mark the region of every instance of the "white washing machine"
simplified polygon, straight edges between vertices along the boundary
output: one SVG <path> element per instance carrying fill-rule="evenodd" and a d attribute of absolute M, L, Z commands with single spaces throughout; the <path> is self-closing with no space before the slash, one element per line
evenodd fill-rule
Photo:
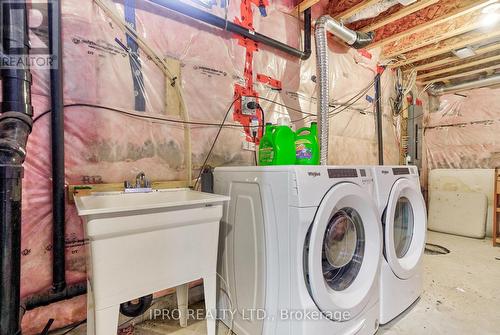
<path fill-rule="evenodd" d="M 326 166 L 274 166 L 270 167 L 239 167 L 217 168 L 214 173 L 216 193 L 230 196 L 231 200 L 225 207 L 221 226 L 219 258 L 219 270 L 224 280 L 221 285 L 229 291 L 219 296 L 219 316 L 238 335 L 313 335 L 324 334 L 347 335 L 371 335 L 377 331 L 379 323 L 379 274 L 382 250 L 382 233 L 373 196 L 373 180 L 370 169 Z"/>
<path fill-rule="evenodd" d="M 421 191 L 417 166 L 377 166 L 372 168 L 375 185 L 375 195 L 382 224 L 384 245 L 380 281 L 380 321 L 383 325 L 398 316 L 414 303 L 422 293 L 423 278 L 422 260 L 425 247 L 427 218 L 426 207 Z"/>

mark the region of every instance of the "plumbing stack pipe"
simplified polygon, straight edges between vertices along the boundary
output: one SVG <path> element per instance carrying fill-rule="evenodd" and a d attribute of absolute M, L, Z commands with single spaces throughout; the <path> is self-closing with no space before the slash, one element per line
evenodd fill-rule
<path fill-rule="evenodd" d="M 29 54 L 28 19 L 26 3 L 17 1 L 1 0 L 0 4 L 2 8 L 3 52 L 6 57 L 22 58 L 24 62 L 16 62 L 19 66 L 10 68 L 4 67 L 0 70 L 2 81 L 2 101 L 0 109 L 0 268 L 1 275 L 0 284 L 0 335 L 21 335 L 20 318 L 21 222 L 21 212 L 23 165 L 26 155 L 26 146 L 33 122 L 32 118 L 33 110 L 31 103 L 31 92 L 32 78 L 29 66 L 29 62 L 25 59 Z"/>
<path fill-rule="evenodd" d="M 68 286 L 65 277 L 66 268 L 65 259 L 65 190 L 64 139 L 64 111 L 63 78 L 61 7 L 61 0 L 53 0 L 49 8 L 49 42 L 50 54 L 55 56 L 54 65 L 50 70 L 51 103 L 52 107 L 51 119 L 52 163 L 52 185 L 53 241 L 52 288 L 45 292 L 41 292 L 24 298 L 22 302 L 23 308 L 27 311 L 81 295 L 87 293 L 86 282 L 74 284 Z"/>
<path fill-rule="evenodd" d="M 328 117 L 329 105 L 329 81 L 328 48 L 327 31 L 336 36 L 349 45 L 357 49 L 364 48 L 372 42 L 375 36 L 373 32 L 364 33 L 351 30 L 341 24 L 328 15 L 324 15 L 317 20 L 315 28 L 316 46 L 317 70 L 318 83 L 319 87 L 318 92 L 318 108 L 317 117 L 319 130 L 320 150 L 320 165 L 326 165 L 328 160 L 329 115 Z"/>

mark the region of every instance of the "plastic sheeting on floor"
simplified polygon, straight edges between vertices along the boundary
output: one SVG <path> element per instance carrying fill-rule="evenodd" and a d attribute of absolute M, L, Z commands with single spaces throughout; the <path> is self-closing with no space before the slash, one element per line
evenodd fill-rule
<path fill-rule="evenodd" d="M 182 120 L 167 107 L 166 95 L 171 83 L 153 61 L 139 48 L 139 65 L 131 66 L 131 57 L 124 31 L 91 0 L 64 0 L 63 4 L 64 82 L 65 103 L 95 104 L 173 120 Z M 119 182 L 132 179 L 142 170 L 152 180 L 182 180 L 187 175 L 183 124 L 141 118 L 101 108 L 74 106 L 65 109 L 66 184 Z M 234 84 L 242 82 L 245 63 L 245 50 L 231 34 L 157 7 L 145 1 L 138 1 L 134 16 L 139 36 L 160 56 L 179 60 L 181 64 L 181 87 L 191 120 L 219 124 L 234 98 Z M 332 48 L 330 60 L 331 99 L 336 109 L 331 121 L 330 164 L 374 164 L 378 161 L 373 106 L 374 94 L 372 86 L 349 109 L 343 106 L 372 83 L 376 72 L 377 54 L 370 59 L 353 50 L 337 45 Z M 46 115 L 37 119 L 29 141 L 23 190 L 22 297 L 48 290 L 51 285 L 52 236 L 50 138 L 50 117 Z M 261 73 L 283 82 L 283 89 L 279 92 L 259 82 L 253 86 L 260 96 L 308 113 L 316 113 L 315 55 L 305 62 L 264 47 L 254 54 L 254 74 Z M 297 47 L 301 44 L 299 23 L 296 18 L 278 10 L 286 7 L 289 2 L 275 4 L 271 1 L 267 17 L 261 17 L 257 8 L 253 8 L 255 30 Z M 66 215 L 67 283 L 81 282 L 86 279 L 82 224 L 73 205 L 68 204 Z M 50 317 L 56 318 L 54 328 L 85 318 L 84 299 L 74 300 L 26 313 L 23 326 L 26 335 L 38 333 Z M 246 137 L 241 128 L 229 127 L 223 130 L 209 162 L 213 166 L 254 164 L 252 152 L 241 150 Z M 388 164 L 398 163 L 398 142 L 391 112 L 386 102 L 393 89 L 393 74 L 389 69 L 382 77 L 384 116 L 385 157 Z M 197 172 L 217 132 L 217 126 L 191 125 L 193 167 Z M 33 97 L 36 117 L 49 109 L 48 70 L 33 69 L 34 80 Z M 282 106 L 261 100 L 267 120 L 275 121 L 280 114 L 289 113 L 292 120 L 302 119 L 304 115 Z M 227 14 L 230 21 L 239 14 L 240 1 L 232 1 Z M 104 1 L 119 17 L 124 18 L 123 4 Z M 297 129 L 315 118 L 294 122 Z M 212 11 L 223 18 L 225 9 L 217 8 Z"/>

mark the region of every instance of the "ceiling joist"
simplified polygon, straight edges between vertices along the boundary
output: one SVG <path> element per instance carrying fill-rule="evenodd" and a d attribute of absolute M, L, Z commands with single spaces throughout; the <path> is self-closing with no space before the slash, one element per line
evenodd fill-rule
<path fill-rule="evenodd" d="M 437 71 L 431 72 L 421 75 L 418 76 L 419 79 L 424 79 L 447 73 L 454 72 L 468 68 L 493 62 L 500 61 L 500 55 L 490 57 L 475 61 L 447 68 Z"/>
<path fill-rule="evenodd" d="M 414 4 L 404 8 L 391 15 L 387 17 L 377 21 L 361 29 L 361 31 L 366 32 L 373 31 L 383 26 L 387 25 L 408 15 L 418 11 L 436 3 L 440 0 L 423 0 L 417 2 Z"/>
<path fill-rule="evenodd" d="M 419 49 L 429 45 L 434 44 L 459 35 L 473 31 L 481 27 L 481 22 L 477 21 L 472 23 L 464 25 L 460 27 L 455 27 L 455 25 L 451 25 L 447 32 L 436 34 L 429 34 L 429 37 L 412 43 L 409 43 L 404 47 L 393 50 L 383 54 L 387 57 L 390 58 L 400 54 L 404 54 L 413 50 Z"/>
<path fill-rule="evenodd" d="M 451 43 L 445 43 L 448 41 L 441 42 L 441 45 L 424 48 L 420 51 L 413 54 L 415 55 L 408 55 L 406 59 L 395 63 L 390 67 L 397 67 L 413 63 L 420 61 L 458 49 L 471 45 L 477 44 L 488 40 L 494 38 L 500 37 L 500 29 L 498 29 L 488 33 L 476 34 L 470 37 L 464 38 L 457 38 L 458 41 Z"/>
<path fill-rule="evenodd" d="M 305 0 L 301 2 L 295 7 L 295 11 L 299 13 L 301 13 L 305 11 L 306 9 L 310 8 L 314 5 L 320 1 L 321 0 Z"/>
<path fill-rule="evenodd" d="M 493 72 L 500 69 L 500 64 L 499 64 L 485 68 L 478 69 L 466 72 L 459 73 L 452 75 L 450 75 L 429 80 L 421 82 L 421 84 L 425 85 L 426 84 L 444 81 L 447 81 L 453 79 L 470 76 L 476 74 L 484 73 Z"/>
<path fill-rule="evenodd" d="M 410 29 L 383 39 L 376 42 L 370 45 L 370 49 L 378 47 L 387 45 L 394 42 L 400 41 L 414 34 L 444 23 L 458 18 L 469 13 L 479 10 L 487 6 L 496 2 L 497 0 L 468 0 L 464 1 L 460 1 L 460 3 L 467 3 L 467 5 L 456 10 L 451 13 L 445 15 L 429 21 L 423 24 L 417 26 Z"/>
<path fill-rule="evenodd" d="M 342 21 L 367 8 L 381 1 L 379 0 L 370 0 L 366 1 L 362 1 L 358 4 L 339 14 L 335 16 L 335 19 L 338 20 Z"/>
<path fill-rule="evenodd" d="M 447 57 L 433 62 L 423 64 L 413 67 L 414 70 L 421 71 L 428 70 L 434 68 L 449 64 L 453 64 L 457 62 L 463 62 L 467 59 L 461 59 L 455 56 L 451 57 Z M 475 50 L 475 56 L 480 56 L 492 52 L 500 50 L 500 42 L 499 44 L 495 44 L 479 48 L 479 49 Z"/>

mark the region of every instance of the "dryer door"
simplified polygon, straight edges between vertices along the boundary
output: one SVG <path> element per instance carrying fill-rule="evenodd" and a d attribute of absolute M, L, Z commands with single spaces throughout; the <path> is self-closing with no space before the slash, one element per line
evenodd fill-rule
<path fill-rule="evenodd" d="M 420 190 L 415 187 L 416 186 L 407 179 L 403 178 L 396 181 L 392 188 L 389 198 L 384 217 L 384 229 L 385 247 L 384 251 L 386 259 L 392 270 L 396 276 L 402 279 L 407 279 L 415 274 L 417 270 L 425 248 L 426 224 L 426 209 L 424 200 Z"/>
<path fill-rule="evenodd" d="M 375 286 L 382 252 L 382 234 L 373 201 L 359 185 L 348 183 L 343 183 L 333 187 L 324 197 L 317 211 L 306 242 L 304 258 L 305 274 L 310 295 L 319 309 L 328 317 L 334 321 L 345 321 L 360 314 L 370 299 L 370 293 Z"/>

